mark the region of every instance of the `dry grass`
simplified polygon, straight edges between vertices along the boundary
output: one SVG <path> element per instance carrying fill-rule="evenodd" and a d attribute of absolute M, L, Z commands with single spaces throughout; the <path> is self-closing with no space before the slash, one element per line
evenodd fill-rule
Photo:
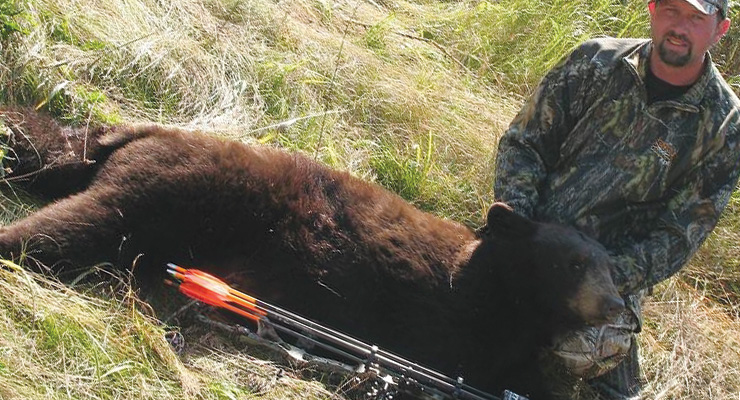
<path fill-rule="evenodd" d="M 644 0 L 552 1 L 503 0 L 494 2 L 300 0 L 281 2 L 262 0 L 94 0 L 33 0 L 0 3 L 0 102 L 37 105 L 75 123 L 151 120 L 206 130 L 243 141 L 264 143 L 307 153 L 328 164 L 389 187 L 424 209 L 477 226 L 492 199 L 493 156 L 498 138 L 544 70 L 583 38 L 600 34 L 639 35 L 646 31 Z M 202 335 L 183 359 L 175 356 L 162 339 L 163 329 L 133 305 L 139 304 L 125 291 L 115 301 L 104 300 L 17 272 L 0 271 L 0 399 L 68 398 L 135 399 L 144 398 L 330 398 L 336 396 L 316 383 L 285 377 L 276 379 L 278 369 Z M 645 308 L 646 328 L 641 336 L 643 365 L 648 381 L 645 398 L 736 400 L 740 394 L 738 339 L 740 335 L 740 197 L 737 192 L 719 227 L 685 271 L 659 287 Z M 728 80 L 740 89 L 738 30 L 735 26 L 715 54 Z M 32 210 L 30 199 L 9 189 L 0 203 L 3 222 L 11 221 Z M 7 10 L 13 3 L 23 12 L 17 16 Z"/>
<path fill-rule="evenodd" d="M 338 398 L 319 383 L 299 379 L 299 372 L 250 357 L 233 347 L 224 348 L 226 341 L 195 334 L 188 336 L 187 351 L 178 358 L 165 339 L 165 331 L 159 323 L 139 310 L 149 309 L 129 292 L 120 293 L 111 300 L 86 295 L 56 282 L 25 271 L 16 265 L 6 262 L 0 270 L 0 393 L 0 399 L 179 399 L 273 398 L 278 399 L 325 399 Z"/>
<path fill-rule="evenodd" d="M 109 396 L 132 397 L 138 393 L 142 398 L 159 398 L 162 393 L 178 386 L 187 391 L 193 387 L 193 380 L 176 357 L 152 320 L 135 311 L 128 302 L 108 303 L 98 298 L 85 296 L 55 282 L 40 279 L 7 262 L 0 271 L 0 317 L 3 328 L 0 335 L 0 346 L 2 350 L 0 390 L 4 398 L 39 398 L 46 396 L 53 398 L 75 397 L 80 398 L 93 398 Z M 165 370 L 172 380 L 166 383 L 159 380 Z M 150 380 L 142 371 L 152 371 L 155 378 Z"/>
<path fill-rule="evenodd" d="M 645 398 L 668 399 L 720 399 L 733 400 L 740 397 L 740 290 L 740 236 L 739 231 L 740 197 L 736 191 L 717 228 L 687 267 L 676 277 L 659 286 L 645 306 L 646 331 L 640 336 L 642 346 L 641 355 L 648 380 Z"/>
<path fill-rule="evenodd" d="M 641 335 L 641 356 L 646 377 L 645 398 L 654 399 L 737 399 L 740 393 L 740 321 L 723 307 L 700 291 L 679 279 L 673 279 L 662 285 L 646 305 L 644 312 L 647 323 L 646 332 Z"/>

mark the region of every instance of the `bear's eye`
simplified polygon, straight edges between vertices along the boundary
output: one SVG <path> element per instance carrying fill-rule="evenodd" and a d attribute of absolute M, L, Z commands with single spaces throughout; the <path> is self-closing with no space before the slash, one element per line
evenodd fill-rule
<path fill-rule="evenodd" d="M 583 267 L 583 264 L 579 262 L 580 263 L 571 263 L 570 268 L 572 270 L 578 271 L 579 270 Z"/>

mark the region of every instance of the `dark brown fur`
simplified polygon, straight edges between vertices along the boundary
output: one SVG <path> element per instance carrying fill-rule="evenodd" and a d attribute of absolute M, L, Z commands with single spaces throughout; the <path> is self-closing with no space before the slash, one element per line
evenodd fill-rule
<path fill-rule="evenodd" d="M 12 132 L 9 142 L 15 153 L 6 166 L 12 170 L 8 180 L 57 200 L 32 215 L 0 230 L 0 256 L 18 257 L 25 252 L 29 265 L 61 272 L 71 267 L 107 262 L 129 269 L 134 263 L 142 278 L 159 283 L 167 261 L 220 273 L 235 273 L 236 285 L 267 300 L 450 374 L 463 373 L 467 382 L 493 392 L 508 388 L 546 398 L 536 359 L 556 333 L 609 317 L 620 308 L 617 292 L 608 274 L 608 257 L 601 246 L 568 228 L 528 221 L 501 204 L 491 207 L 486 231 L 480 238 L 463 225 L 424 213 L 385 189 L 323 166 L 303 156 L 266 147 L 250 146 L 177 129 L 152 125 L 62 129 L 49 118 L 23 109 L 0 110 Z"/>

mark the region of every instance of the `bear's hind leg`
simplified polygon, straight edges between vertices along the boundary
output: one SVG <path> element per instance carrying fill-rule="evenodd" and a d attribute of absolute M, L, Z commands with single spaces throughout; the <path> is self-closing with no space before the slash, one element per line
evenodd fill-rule
<path fill-rule="evenodd" d="M 29 267 L 40 271 L 58 273 L 66 268 L 88 266 L 99 263 L 117 261 L 125 232 L 122 215 L 114 208 L 100 203 L 97 199 L 105 197 L 100 193 L 87 190 L 46 206 L 27 217 L 0 229 L 0 257 L 15 260 L 23 259 Z"/>

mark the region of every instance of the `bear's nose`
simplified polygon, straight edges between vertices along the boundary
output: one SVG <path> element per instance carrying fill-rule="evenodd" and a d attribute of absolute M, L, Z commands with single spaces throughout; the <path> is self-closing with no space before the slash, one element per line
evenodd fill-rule
<path fill-rule="evenodd" d="M 621 313 L 625 310 L 625 302 L 621 297 L 613 295 L 607 295 L 604 299 L 602 306 L 602 310 L 603 314 L 609 319 L 615 317 Z"/>

